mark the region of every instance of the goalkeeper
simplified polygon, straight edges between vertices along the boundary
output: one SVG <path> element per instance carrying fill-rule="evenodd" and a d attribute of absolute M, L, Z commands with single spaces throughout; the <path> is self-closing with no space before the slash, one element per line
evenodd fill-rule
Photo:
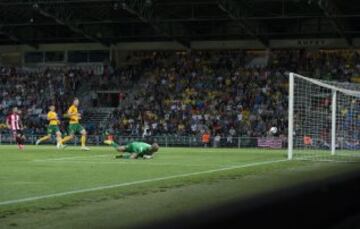
<path fill-rule="evenodd" d="M 104 143 L 113 147 L 119 152 L 120 152 L 120 155 L 118 155 L 114 158 L 131 159 L 136 159 L 140 158 L 147 159 L 152 159 L 155 153 L 159 150 L 159 146 L 156 142 L 151 145 L 143 142 L 133 142 L 128 144 L 124 146 L 121 146 L 116 143 L 112 140 L 105 140 Z"/>

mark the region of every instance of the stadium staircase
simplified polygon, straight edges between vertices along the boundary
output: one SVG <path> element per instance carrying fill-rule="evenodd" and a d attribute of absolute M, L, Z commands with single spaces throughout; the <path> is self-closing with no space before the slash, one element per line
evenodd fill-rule
<path fill-rule="evenodd" d="M 268 65 L 269 58 L 268 54 L 267 54 L 263 56 L 259 56 L 252 59 L 252 60 L 248 62 L 246 66 L 249 67 L 253 68 L 255 67 L 259 68 L 257 67 L 264 67 Z"/>
<path fill-rule="evenodd" d="M 93 126 L 94 128 L 99 127 L 103 127 L 108 119 L 110 118 L 114 110 L 114 108 L 92 108 L 87 110 L 86 109 L 86 114 L 85 114 L 83 119 L 82 122 L 85 126 Z"/>
<path fill-rule="evenodd" d="M 76 94 L 80 99 L 81 103 L 81 107 L 85 107 L 88 108 L 84 110 L 85 114 L 83 114 L 82 123 L 86 128 L 92 127 L 93 128 L 104 127 L 106 122 L 111 116 L 114 110 L 114 108 L 98 108 L 92 107 L 91 98 L 90 96 L 91 88 L 92 81 L 90 79 L 89 81 L 82 83 L 81 87 L 79 89 Z"/>
<path fill-rule="evenodd" d="M 80 88 L 78 90 L 76 94 L 77 97 L 81 99 L 81 106 L 84 107 L 90 107 L 91 105 L 91 100 L 90 96 L 91 88 L 91 81 L 87 81 L 82 83 Z"/>

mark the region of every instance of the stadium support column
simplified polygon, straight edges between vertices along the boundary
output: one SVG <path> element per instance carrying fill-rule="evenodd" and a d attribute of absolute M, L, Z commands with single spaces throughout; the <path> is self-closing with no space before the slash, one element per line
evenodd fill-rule
<path fill-rule="evenodd" d="M 331 125 L 331 154 L 334 155 L 335 155 L 336 147 L 336 110 L 337 94 L 336 90 L 332 90 L 332 104 L 331 109 L 332 107 Z"/>
<path fill-rule="evenodd" d="M 289 78 L 289 96 L 288 107 L 289 105 L 288 112 L 288 159 L 291 160 L 292 160 L 293 156 L 293 125 L 294 119 L 293 121 L 294 103 L 294 73 L 290 73 Z"/>

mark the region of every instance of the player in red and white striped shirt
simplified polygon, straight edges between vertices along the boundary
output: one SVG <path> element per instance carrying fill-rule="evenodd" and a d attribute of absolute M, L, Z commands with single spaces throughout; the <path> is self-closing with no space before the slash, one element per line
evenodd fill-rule
<path fill-rule="evenodd" d="M 17 144 L 20 150 L 22 150 L 24 147 L 24 142 L 25 138 L 23 134 L 23 127 L 20 115 L 20 111 L 16 108 L 18 107 L 14 107 L 12 110 L 12 113 L 9 114 L 6 120 L 6 123 L 8 128 L 11 132 L 13 136 L 13 137 Z"/>

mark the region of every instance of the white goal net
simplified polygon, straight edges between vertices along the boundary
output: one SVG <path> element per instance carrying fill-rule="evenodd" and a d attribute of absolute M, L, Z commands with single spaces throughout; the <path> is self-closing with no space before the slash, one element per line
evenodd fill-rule
<path fill-rule="evenodd" d="M 312 79 L 294 73 L 290 73 L 289 80 L 289 90 L 288 157 L 290 159 L 329 160 L 342 160 L 351 161 L 360 160 L 360 86 L 356 84 L 333 82 L 329 82 Z"/>

